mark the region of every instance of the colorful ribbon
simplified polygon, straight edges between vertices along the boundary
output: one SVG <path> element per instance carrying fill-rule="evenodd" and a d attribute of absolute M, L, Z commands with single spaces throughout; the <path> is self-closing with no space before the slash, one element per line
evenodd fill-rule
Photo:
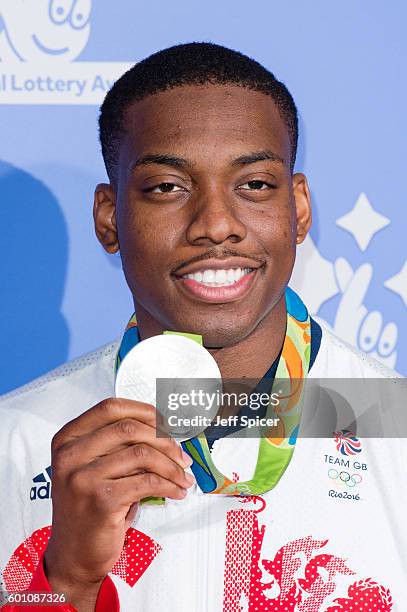
<path fill-rule="evenodd" d="M 286 333 L 270 395 L 277 392 L 275 387 L 279 380 L 284 379 L 284 394 L 279 396 L 279 406 L 269 404 L 265 418 L 279 418 L 277 429 L 263 431 L 259 444 L 257 463 L 252 479 L 244 482 L 234 482 L 220 472 L 213 463 L 205 432 L 196 437 L 182 443 L 182 448 L 193 458 L 192 471 L 201 490 L 206 493 L 233 495 L 260 495 L 274 488 L 284 473 L 292 457 L 294 451 L 300 423 L 304 382 L 309 369 L 311 342 L 311 327 L 309 314 L 304 304 L 295 292 L 287 287 L 286 292 L 287 320 Z M 135 313 L 133 314 L 126 328 L 116 359 L 116 371 L 125 355 L 140 341 Z M 162 500 L 149 498 L 148 502 L 159 503 Z"/>

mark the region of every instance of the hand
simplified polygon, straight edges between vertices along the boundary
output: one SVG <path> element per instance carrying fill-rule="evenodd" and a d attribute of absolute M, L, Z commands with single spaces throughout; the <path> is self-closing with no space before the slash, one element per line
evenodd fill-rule
<path fill-rule="evenodd" d="M 344 340 L 352 344 L 390 368 L 395 368 L 397 359 L 397 352 L 396 348 L 398 336 L 398 329 L 396 323 L 392 322 L 384 323 L 382 313 L 376 310 L 369 311 L 364 302 L 369 289 L 373 273 L 373 269 L 370 263 L 363 264 L 353 272 L 349 263 L 343 258 L 338 258 L 335 263 L 335 274 L 342 295 L 337 311 L 333 328 L 334 332 Z"/>
<path fill-rule="evenodd" d="M 64 426 L 54 437 L 51 444 L 52 464 L 52 490 L 53 510 L 52 533 L 44 557 L 47 576 L 54 591 L 64 592 L 70 602 L 81 610 L 93 610 L 100 584 L 119 558 L 124 542 L 125 534 L 137 511 L 139 500 L 149 496 L 183 499 L 195 479 L 184 471 L 193 462 L 173 439 L 157 436 L 157 411 L 153 406 L 132 400 L 109 399 L 101 402 Z"/>

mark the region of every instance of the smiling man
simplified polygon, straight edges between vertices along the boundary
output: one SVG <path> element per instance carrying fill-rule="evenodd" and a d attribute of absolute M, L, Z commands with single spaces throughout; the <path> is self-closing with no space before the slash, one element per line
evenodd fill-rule
<path fill-rule="evenodd" d="M 135 312 L 120 342 L 110 344 L 6 396 L 1 404 L 4 482 L 14 481 L 14 493 L 1 508 L 3 582 L 7 591 L 26 590 L 54 594 L 63 610 L 67 600 L 80 611 L 109 610 L 227 611 L 324 610 L 390 610 L 407 599 L 403 546 L 407 545 L 401 499 L 406 500 L 404 479 L 406 452 L 400 440 L 359 439 L 352 431 L 330 431 L 330 438 L 297 437 L 302 422 L 297 390 L 281 412 L 281 429 L 274 435 L 253 438 L 210 431 L 179 446 L 174 440 L 157 436 L 155 407 L 135 401 L 113 399 L 115 367 L 136 343 L 167 331 L 198 334 L 218 364 L 223 378 L 250 378 L 271 383 L 278 378 L 298 379 L 302 390 L 304 378 L 390 378 L 396 376 L 347 345 L 312 320 L 300 298 L 287 288 L 299 243 L 305 239 L 311 223 L 310 195 L 305 175 L 293 172 L 297 142 L 297 111 L 289 91 L 269 71 L 242 54 L 208 43 L 191 43 L 164 50 L 137 64 L 110 89 L 100 113 L 100 137 L 109 183 L 96 186 L 94 208 L 96 235 L 108 253 L 120 252 L 126 280 L 133 297 Z"/>

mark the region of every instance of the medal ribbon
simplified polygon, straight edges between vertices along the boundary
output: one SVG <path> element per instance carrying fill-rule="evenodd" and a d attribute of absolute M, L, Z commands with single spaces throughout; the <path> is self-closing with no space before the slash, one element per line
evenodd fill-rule
<path fill-rule="evenodd" d="M 233 482 L 219 471 L 213 463 L 205 432 L 196 437 L 181 443 L 183 449 L 194 460 L 191 469 L 201 490 L 206 493 L 233 495 L 260 495 L 274 488 L 284 473 L 292 458 L 300 424 L 304 382 L 309 369 L 311 346 L 311 327 L 309 314 L 305 306 L 297 294 L 287 287 L 286 291 L 287 323 L 285 337 L 270 395 L 275 393 L 276 381 L 284 379 L 284 394 L 280 396 L 278 406 L 269 405 L 266 414 L 266 418 L 279 418 L 278 427 L 263 431 L 260 440 L 256 467 L 252 478 L 244 482 Z M 140 341 L 137 326 L 136 317 L 134 313 L 128 324 L 118 351 L 115 367 L 116 371 L 125 355 Z M 160 503 L 160 501 L 149 498 L 149 502 Z"/>

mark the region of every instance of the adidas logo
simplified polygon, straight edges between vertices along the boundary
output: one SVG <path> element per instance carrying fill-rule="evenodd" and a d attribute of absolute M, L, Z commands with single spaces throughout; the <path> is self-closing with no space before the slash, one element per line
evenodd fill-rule
<path fill-rule="evenodd" d="M 51 496 L 51 466 L 48 466 L 44 471 L 33 478 L 34 486 L 31 487 L 30 492 L 30 500 L 32 501 L 38 499 L 49 499 Z"/>

